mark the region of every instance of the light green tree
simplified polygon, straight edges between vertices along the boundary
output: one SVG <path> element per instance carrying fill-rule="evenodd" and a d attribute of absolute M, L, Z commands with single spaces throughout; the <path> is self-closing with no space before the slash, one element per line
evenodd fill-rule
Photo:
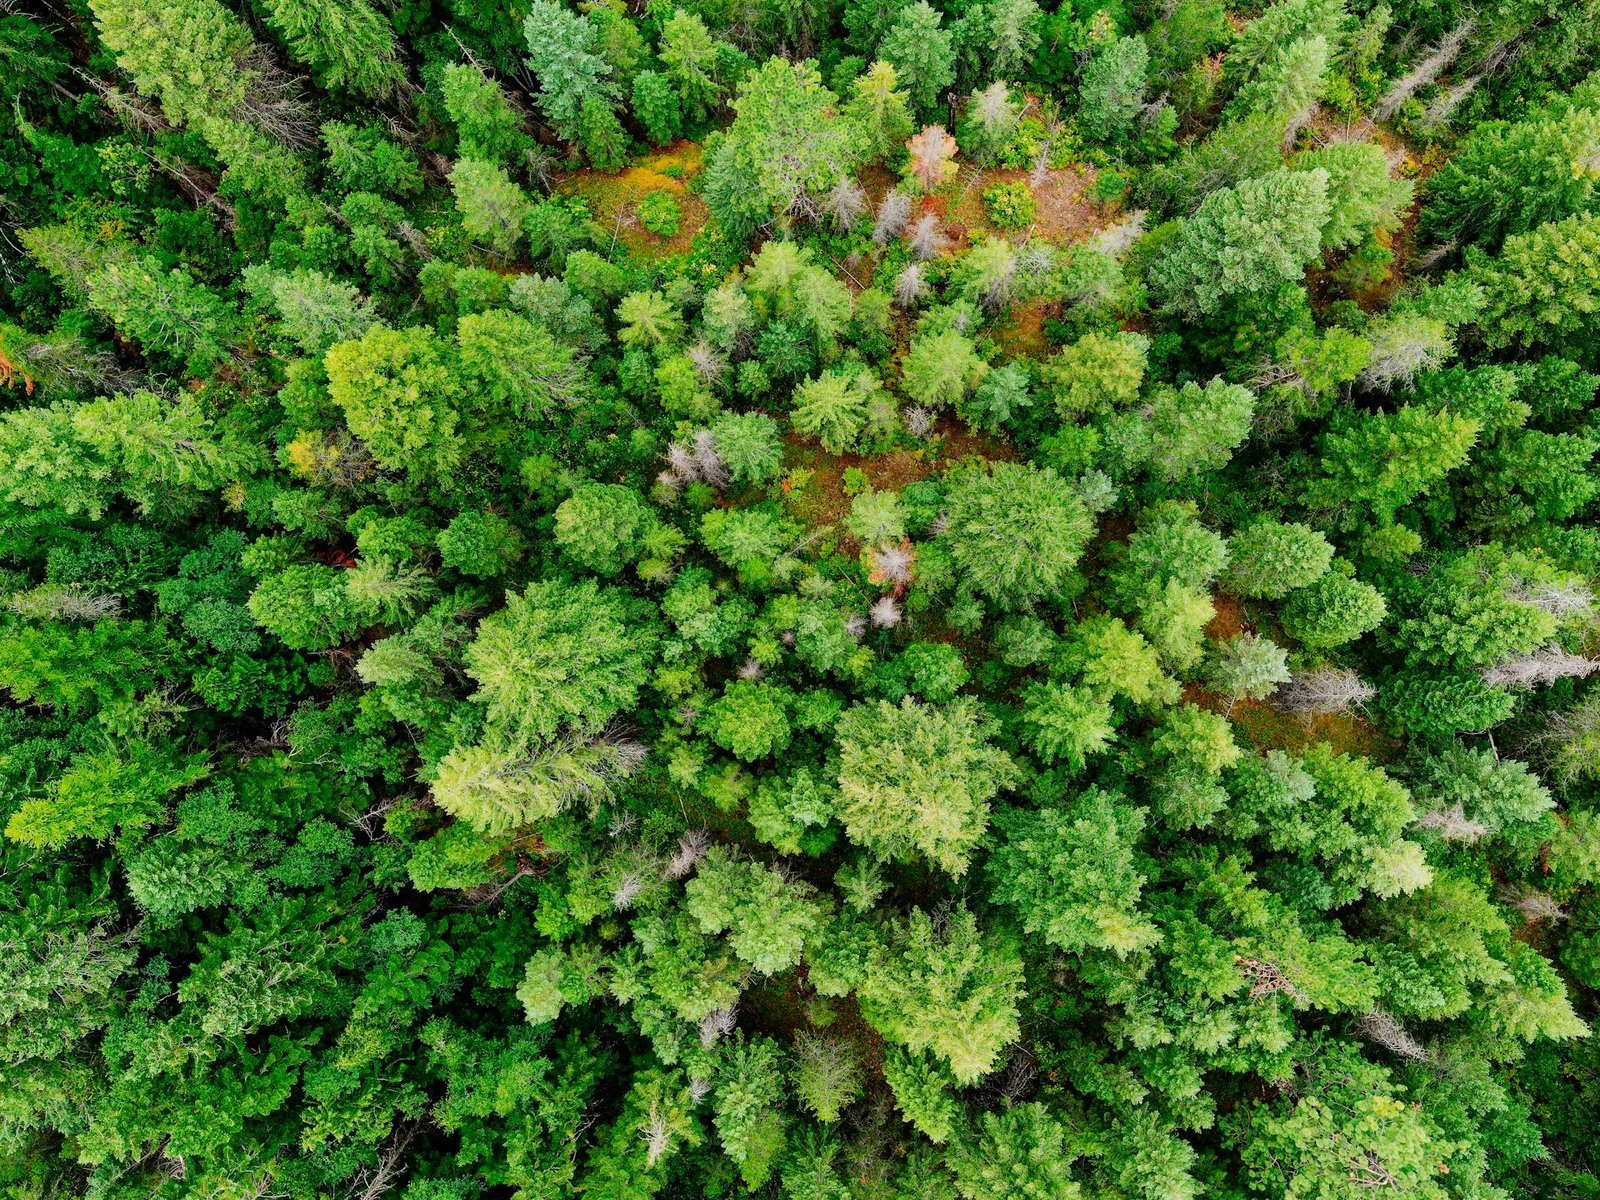
<path fill-rule="evenodd" d="M 892 925 L 886 938 L 872 948 L 858 994 L 863 1016 L 889 1041 L 915 1053 L 928 1051 L 946 1063 L 957 1082 L 970 1086 L 994 1067 L 1002 1051 L 1019 1032 L 1017 1005 L 1022 995 L 1021 960 L 1014 942 L 994 932 L 981 936 L 974 914 L 963 904 L 937 921 L 919 907 Z"/>
<path fill-rule="evenodd" d="M 1189 317 L 1216 314 L 1228 299 L 1262 295 L 1299 278 L 1304 268 L 1321 254 L 1322 231 L 1332 216 L 1326 171 L 1294 172 L 1283 170 L 1208 194 L 1193 216 L 1185 220 L 1150 270 L 1150 284 L 1165 305 Z"/>
<path fill-rule="evenodd" d="M 988 474 L 974 472 L 963 475 L 950 490 L 947 522 L 941 538 L 964 577 L 978 592 L 1002 607 L 1017 608 L 1056 591 L 1066 583 L 1094 529 L 1088 510 L 1071 486 L 1051 469 L 1011 463 L 996 463 Z"/>
<path fill-rule="evenodd" d="M 513 739 L 552 739 L 564 727 L 583 733 L 598 733 L 615 714 L 634 705 L 657 641 L 654 626 L 630 618 L 628 605 L 621 594 L 586 581 L 575 584 L 549 580 L 531 585 L 521 593 L 506 593 L 506 607 L 483 620 L 466 652 L 466 672 L 479 686 L 473 698 L 485 705 L 490 726 Z"/>
<path fill-rule="evenodd" d="M 1016 780 L 1016 766 L 1008 755 L 987 742 L 995 724 L 971 698 L 960 698 L 943 707 L 932 707 L 907 696 L 897 707 L 885 701 L 857 705 L 843 713 L 834 726 L 839 748 L 839 817 L 852 840 L 884 857 L 908 858 L 920 855 L 955 875 L 963 874 L 987 824 L 990 802 L 1001 788 Z"/>
<path fill-rule="evenodd" d="M 520 187 L 496 164 L 482 160 L 462 159 L 455 164 L 450 173 L 450 181 L 465 231 L 495 252 L 504 255 L 513 254 L 523 237 L 523 227 L 532 205 Z"/>
<path fill-rule="evenodd" d="M 461 378 L 447 346 L 430 329 L 421 326 L 398 330 L 377 323 L 358 340 L 340 343 L 328 351 L 326 362 L 330 397 L 342 410 L 351 432 L 361 439 L 381 466 L 393 470 L 416 471 L 424 475 L 447 476 L 459 465 L 467 449 L 460 427 L 459 405 L 464 401 Z"/>

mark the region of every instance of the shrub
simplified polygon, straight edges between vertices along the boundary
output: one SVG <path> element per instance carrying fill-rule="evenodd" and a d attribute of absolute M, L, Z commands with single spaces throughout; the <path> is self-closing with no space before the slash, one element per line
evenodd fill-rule
<path fill-rule="evenodd" d="M 647 194 L 639 201 L 637 211 L 641 225 L 648 231 L 662 237 L 673 237 L 678 233 L 681 220 L 681 208 L 676 199 L 667 191 L 656 191 Z"/>
<path fill-rule="evenodd" d="M 1030 188 L 1025 182 L 1017 181 L 996 184 L 985 190 L 982 195 L 989 222 L 1002 229 L 1020 229 L 1032 223 L 1036 215 L 1036 205 Z"/>

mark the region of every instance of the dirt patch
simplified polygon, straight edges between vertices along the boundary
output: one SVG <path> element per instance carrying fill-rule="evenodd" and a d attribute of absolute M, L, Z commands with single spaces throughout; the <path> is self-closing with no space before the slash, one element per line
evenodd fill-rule
<path fill-rule="evenodd" d="M 559 178 L 555 189 L 563 194 L 584 199 L 601 228 L 636 253 L 649 258 L 663 258 L 688 253 L 696 233 L 704 226 L 710 213 L 701 198 L 689 190 L 688 182 L 701 168 L 701 145 L 685 139 L 643 157 L 617 173 L 603 173 L 587 167 Z M 637 205 L 644 196 L 661 190 L 675 197 L 682 212 L 678 232 L 669 238 L 656 235 L 643 228 L 637 217 Z"/>
<path fill-rule="evenodd" d="M 797 472 L 806 472 L 798 498 L 790 492 L 792 509 L 812 528 L 831 524 L 838 531 L 839 545 L 845 553 L 856 554 L 860 548 L 844 531 L 843 524 L 850 511 L 852 497 L 844 491 L 844 475 L 851 467 L 861 471 L 874 491 L 897 491 L 911 483 L 924 479 L 963 459 L 974 456 L 990 461 L 1014 461 L 1018 455 L 1013 447 L 989 435 L 969 431 L 957 421 L 948 418 L 940 422 L 927 446 L 905 449 L 869 457 L 856 454 L 832 455 L 813 442 L 791 432 L 786 439 L 787 492 Z"/>
<path fill-rule="evenodd" d="M 1046 358 L 1056 350 L 1045 334 L 1045 323 L 1061 316 L 1062 306 L 1059 301 L 1038 300 L 1013 307 L 992 334 L 1008 359 L 1019 357 Z"/>
<path fill-rule="evenodd" d="M 1363 756 L 1380 765 L 1398 760 L 1402 744 L 1385 734 L 1364 717 L 1352 714 L 1337 714 L 1305 718 L 1281 712 L 1265 701 L 1239 700 L 1228 714 L 1242 738 L 1258 751 L 1281 749 L 1300 755 L 1319 742 L 1326 742 L 1337 752 Z M 1218 711 L 1227 711 L 1226 697 L 1210 694 L 1206 706 Z"/>
<path fill-rule="evenodd" d="M 939 216 L 947 253 L 960 253 L 987 235 L 1003 236 L 1019 244 L 1034 236 L 1065 245 L 1084 240 L 1115 219 L 1090 200 L 1089 190 L 1096 178 L 1095 168 L 1080 164 L 1046 171 L 1038 187 L 1031 187 L 1037 211 L 1033 225 L 1020 230 L 1001 230 L 989 225 L 982 198 L 983 191 L 1001 182 L 1030 182 L 1030 172 L 1018 169 L 981 169 L 958 160 L 959 170 L 955 180 L 934 194 L 916 198 L 912 220 L 928 212 Z M 880 166 L 864 167 L 856 177 L 867 193 L 874 212 L 885 194 L 901 180 Z"/>
<path fill-rule="evenodd" d="M 1243 603 L 1239 598 L 1222 592 L 1217 592 L 1211 596 L 1215 616 L 1205 627 L 1205 633 L 1209 638 L 1219 641 L 1227 641 L 1239 635 L 1248 624 Z"/>
<path fill-rule="evenodd" d="M 1088 192 L 1095 179 L 1094 169 L 1084 164 L 1046 171 L 1038 186 L 1031 185 L 1030 172 L 1021 169 L 963 170 L 949 190 L 928 200 L 941 203 L 952 250 L 960 250 L 988 235 L 1006 237 L 1019 244 L 1036 236 L 1064 246 L 1081 242 L 1107 224 L 1106 215 L 1091 200 Z M 982 198 L 985 191 L 998 183 L 1028 183 L 1036 206 L 1035 221 L 1024 229 L 1006 231 L 990 226 Z"/>

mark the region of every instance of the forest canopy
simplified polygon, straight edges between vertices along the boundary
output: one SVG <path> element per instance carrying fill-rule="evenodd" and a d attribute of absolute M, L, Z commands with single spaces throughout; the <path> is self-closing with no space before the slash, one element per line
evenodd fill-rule
<path fill-rule="evenodd" d="M 1600 601 L 1600 0 L 751 0 L 33 0 L 0 9 L 0 1200 L 716 1200 L 1596 1200 L 1600 1195 Z"/>

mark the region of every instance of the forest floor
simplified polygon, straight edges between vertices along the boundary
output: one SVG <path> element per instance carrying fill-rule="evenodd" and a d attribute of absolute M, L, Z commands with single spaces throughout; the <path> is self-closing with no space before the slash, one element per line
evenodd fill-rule
<path fill-rule="evenodd" d="M 975 456 L 991 461 L 1013 461 L 1019 456 L 1010 444 L 986 434 L 972 432 L 952 416 L 941 420 L 925 446 L 873 455 L 830 454 L 812 441 L 791 432 L 786 439 L 786 492 L 797 486 L 801 494 L 791 499 L 792 509 L 813 529 L 831 525 L 837 532 L 842 550 L 852 555 L 861 549 L 844 531 L 844 522 L 850 511 L 852 498 L 845 490 L 844 474 L 853 467 L 861 472 L 875 491 L 895 491 L 930 476 L 963 459 Z"/>
<path fill-rule="evenodd" d="M 1335 752 L 1360 754 L 1381 764 L 1395 761 L 1403 747 L 1358 713 L 1308 717 L 1282 712 L 1266 700 L 1241 699 L 1230 704 L 1228 696 L 1191 684 L 1183 698 L 1209 710 L 1228 715 L 1238 732 L 1255 751 L 1285 750 L 1300 754 L 1319 742 L 1327 742 Z M 1243 600 L 1220 590 L 1212 596 L 1215 615 L 1206 628 L 1207 636 L 1217 641 L 1226 641 L 1251 628 Z"/>
<path fill-rule="evenodd" d="M 557 180 L 556 189 L 560 194 L 584 198 L 600 227 L 641 256 L 658 259 L 689 253 L 695 234 L 705 225 L 710 213 L 704 201 L 687 186 L 702 165 L 702 146 L 697 142 L 680 140 L 640 158 L 618 173 L 602 173 L 589 167 L 571 172 Z M 638 221 L 637 206 L 644 196 L 664 190 L 678 201 L 682 213 L 678 231 L 667 238 L 647 231 Z"/>

